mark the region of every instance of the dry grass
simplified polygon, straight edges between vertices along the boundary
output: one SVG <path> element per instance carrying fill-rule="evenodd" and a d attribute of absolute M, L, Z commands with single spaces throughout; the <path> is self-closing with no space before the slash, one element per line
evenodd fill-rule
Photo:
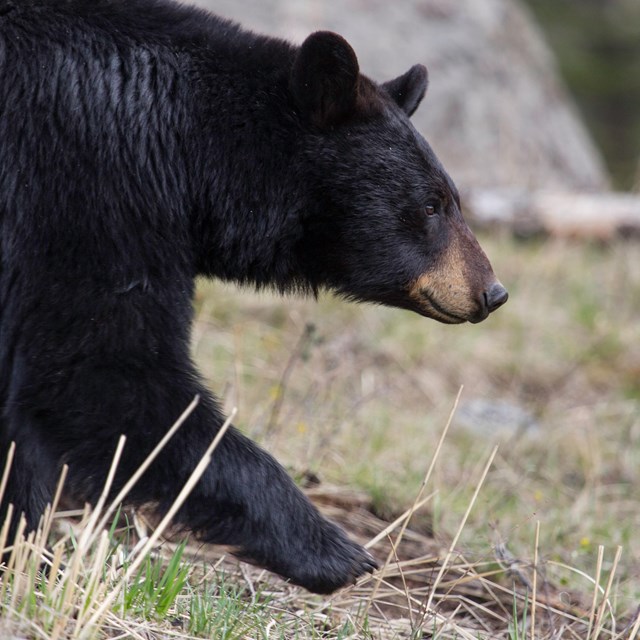
<path fill-rule="evenodd" d="M 13 566 L 1 581 L 1 638 L 95 637 L 336 638 L 634 638 L 638 635 L 640 592 L 640 392 L 640 245 L 630 243 L 604 247 L 559 242 L 519 244 L 507 237 L 481 239 L 512 298 L 493 318 L 478 326 L 445 327 L 401 311 L 353 306 L 326 297 L 318 301 L 284 300 L 204 283 L 199 290 L 194 338 L 194 356 L 228 406 L 240 408 L 235 422 L 288 464 L 326 514 L 339 521 L 364 543 L 377 539 L 371 548 L 386 567 L 356 587 L 322 600 L 250 568 L 222 561 L 211 550 L 187 548 L 189 577 L 165 616 L 143 614 L 123 607 L 120 594 L 97 616 L 109 593 L 127 593 L 141 549 L 118 545 L 99 528 L 99 515 L 86 515 L 76 537 L 63 537 L 50 561 L 64 573 L 51 572 L 42 584 L 36 571 L 44 537 L 18 546 Z M 211 603 L 228 606 L 225 625 L 194 627 L 194 603 L 203 592 Z M 534 425 L 518 430 L 518 412 L 496 420 L 473 412 L 479 401 L 506 404 L 525 413 Z M 443 431 L 462 386 L 460 404 L 443 439 Z M 173 556 L 175 547 L 164 541 L 154 552 Z M 51 600 L 56 588 L 65 598 Z"/>

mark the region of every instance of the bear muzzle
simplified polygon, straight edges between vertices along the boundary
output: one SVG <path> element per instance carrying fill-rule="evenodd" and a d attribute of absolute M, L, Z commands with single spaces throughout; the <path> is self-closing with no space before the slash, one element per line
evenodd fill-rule
<path fill-rule="evenodd" d="M 475 324 L 480 323 L 508 300 L 508 292 L 502 284 L 496 280 L 476 294 L 472 294 L 468 287 L 445 286 L 441 287 L 433 286 L 433 279 L 428 276 L 424 276 L 410 290 L 410 295 L 413 302 L 412 308 L 422 315 L 446 324 L 457 324 L 468 322 Z"/>

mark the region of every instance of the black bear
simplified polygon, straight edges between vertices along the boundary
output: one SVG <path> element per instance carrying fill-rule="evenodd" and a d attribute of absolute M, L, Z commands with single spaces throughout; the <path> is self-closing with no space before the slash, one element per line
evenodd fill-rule
<path fill-rule="evenodd" d="M 0 452 L 3 460 L 12 441 L 17 448 L 3 502 L 24 513 L 29 530 L 37 526 L 64 463 L 69 465 L 66 493 L 72 500 L 97 501 L 120 433 L 128 438 L 112 491 L 117 491 L 194 397 L 201 395 L 200 405 L 126 499 L 132 505 L 156 503 L 159 514 L 166 510 L 224 419 L 214 397 L 206 390 L 189 356 L 194 278 L 199 274 L 245 285 L 312 294 L 327 290 L 349 299 L 405 308 L 446 323 L 479 322 L 508 298 L 462 216 L 457 190 L 429 146 L 408 121 L 425 93 L 428 73 L 418 64 L 393 81 L 379 85 L 360 74 L 356 54 L 344 39 L 330 32 L 314 32 L 300 47 L 252 33 L 201 10 L 162 0 L 0 0 Z M 235 553 L 315 592 L 332 592 L 375 568 L 374 558 L 316 511 L 273 458 L 233 428 L 223 438 L 212 463 L 175 519 L 204 541 L 231 546 Z"/>

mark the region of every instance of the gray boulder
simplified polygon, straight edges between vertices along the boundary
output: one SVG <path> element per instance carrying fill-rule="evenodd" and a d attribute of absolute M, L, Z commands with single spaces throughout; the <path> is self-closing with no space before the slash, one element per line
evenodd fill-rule
<path fill-rule="evenodd" d="M 255 30 L 301 42 L 309 32 L 320 29 L 336 30 L 348 39 L 357 52 L 363 72 L 379 81 L 399 75 L 417 61 L 426 64 L 430 73 L 430 86 L 427 100 L 414 117 L 415 125 L 428 139 L 461 189 L 512 186 L 528 189 L 575 190 L 601 190 L 609 185 L 604 165 L 558 75 L 554 59 L 530 13 L 516 0 L 413 0 L 251 0 L 197 0 L 199 4 Z"/>

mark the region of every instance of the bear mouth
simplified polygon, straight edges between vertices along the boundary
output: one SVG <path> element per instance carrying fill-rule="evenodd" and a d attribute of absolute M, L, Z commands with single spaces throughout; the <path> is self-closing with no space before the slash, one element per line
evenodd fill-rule
<path fill-rule="evenodd" d="M 445 309 L 434 300 L 433 296 L 430 295 L 428 290 L 423 289 L 421 292 L 423 300 L 428 303 L 430 309 L 421 308 L 419 312 L 425 317 L 429 317 L 445 324 L 459 324 L 467 322 L 468 320 Z"/>

